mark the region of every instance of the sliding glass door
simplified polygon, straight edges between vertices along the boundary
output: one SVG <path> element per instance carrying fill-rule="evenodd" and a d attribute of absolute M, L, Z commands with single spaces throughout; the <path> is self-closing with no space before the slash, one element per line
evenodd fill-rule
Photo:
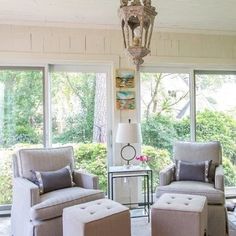
<path fill-rule="evenodd" d="M 108 69 L 101 67 L 95 67 L 91 71 L 86 68 L 77 66 L 63 66 L 64 70 L 58 70 L 58 66 L 50 66 L 49 79 L 45 79 L 44 68 L 28 68 L 18 67 L 0 68 L 0 194 L 0 210 L 8 208 L 12 201 L 12 155 L 16 150 L 21 148 L 42 147 L 47 143 L 49 148 L 50 146 L 73 145 L 75 153 L 75 163 L 77 168 L 84 169 L 98 175 L 100 180 L 101 188 L 106 192 L 106 177 L 107 155 L 108 151 L 107 146 L 107 140 L 108 126 L 111 119 L 111 115 L 107 116 L 108 112 L 107 96 L 111 96 L 108 92 Z M 49 129 L 49 135 L 44 132 Z"/>
<path fill-rule="evenodd" d="M 223 148 L 223 163 L 225 175 L 225 182 L 226 186 L 234 187 L 230 193 L 235 195 L 234 191 L 236 184 L 236 73 L 228 71 L 195 71 L 190 78 L 189 74 L 167 73 L 141 73 L 141 110 L 143 141 L 144 145 L 142 149 L 144 153 L 151 157 L 150 165 L 155 170 L 157 175 L 159 170 L 169 162 L 172 150 L 172 145 L 175 140 L 210 141 L 220 141 Z"/>
<path fill-rule="evenodd" d="M 195 75 L 196 85 L 196 141 L 202 141 L 217 140 L 221 142 L 223 149 L 223 161 L 225 176 L 225 182 L 226 186 L 236 186 L 236 74 L 232 72 L 218 72 L 196 71 Z"/>
<path fill-rule="evenodd" d="M 75 155 L 75 163 L 77 168 L 81 169 L 85 169 L 90 172 L 99 176 L 100 186 L 106 193 L 107 187 L 107 129 L 108 125 L 107 108 L 107 75 L 106 71 L 96 72 L 81 72 L 77 67 L 55 66 L 50 73 L 51 83 L 51 92 L 52 140 L 53 146 L 67 145 L 71 145 L 74 147 Z"/>
<path fill-rule="evenodd" d="M 16 151 L 17 149 L 25 147 L 43 147 L 43 70 L 39 68 L 13 68 L 9 69 L 0 68 L 0 194 L 0 205 L 12 204 L 12 153 Z"/>
<path fill-rule="evenodd" d="M 167 72 L 147 73 L 141 73 L 141 116 L 141 120 L 143 140 L 142 152 L 150 157 L 150 161 L 149 163 L 154 172 L 155 178 L 155 183 L 158 184 L 159 175 L 159 171 L 171 162 L 172 145 L 175 140 L 190 140 L 190 104 L 189 81 L 189 74 L 185 73 L 173 73 L 166 71 Z"/>

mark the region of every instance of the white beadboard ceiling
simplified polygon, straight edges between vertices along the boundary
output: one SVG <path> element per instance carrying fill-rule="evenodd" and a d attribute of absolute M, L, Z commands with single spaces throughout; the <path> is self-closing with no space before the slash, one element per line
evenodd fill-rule
<path fill-rule="evenodd" d="M 19 24 L 42 25 L 55 25 L 73 27 L 81 26 L 82 27 L 100 27 L 119 28 L 119 19 L 117 15 L 117 10 L 120 4 L 120 0 L 0 0 L 0 24 Z M 189 31 L 200 30 L 209 31 L 236 32 L 236 0 L 153 0 L 152 3 L 157 8 L 158 14 L 155 22 L 155 26 L 157 30 L 167 29 L 175 31 Z"/>

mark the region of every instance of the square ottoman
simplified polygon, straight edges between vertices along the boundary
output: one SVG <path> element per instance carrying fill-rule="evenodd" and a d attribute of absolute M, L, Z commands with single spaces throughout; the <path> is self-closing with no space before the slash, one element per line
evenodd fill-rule
<path fill-rule="evenodd" d="M 207 235 L 207 200 L 205 196 L 190 195 L 184 194 L 163 194 L 152 207 L 151 212 L 152 220 L 151 218 L 152 236 L 172 236 L 176 235 L 181 236 L 203 236 Z"/>
<path fill-rule="evenodd" d="M 128 208 L 118 203 L 108 199 L 101 199 L 81 204 L 63 209 L 63 236 L 121 236 L 131 236 L 130 219 L 130 213 Z"/>

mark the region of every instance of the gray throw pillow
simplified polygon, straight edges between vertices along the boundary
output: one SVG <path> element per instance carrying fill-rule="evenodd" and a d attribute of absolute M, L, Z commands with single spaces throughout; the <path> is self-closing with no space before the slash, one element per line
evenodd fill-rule
<path fill-rule="evenodd" d="M 42 172 L 44 171 L 39 171 L 31 170 L 33 178 L 32 179 L 35 184 L 39 186 L 40 194 L 64 188 L 71 187 L 73 186 L 72 172 L 70 166 L 67 166 L 58 170 L 52 171 L 48 171 Z"/>
<path fill-rule="evenodd" d="M 177 181 L 194 181 L 209 182 L 209 172 L 210 166 L 212 161 L 210 160 L 199 162 L 189 162 L 178 160 L 176 160 L 176 176 L 175 176 Z"/>

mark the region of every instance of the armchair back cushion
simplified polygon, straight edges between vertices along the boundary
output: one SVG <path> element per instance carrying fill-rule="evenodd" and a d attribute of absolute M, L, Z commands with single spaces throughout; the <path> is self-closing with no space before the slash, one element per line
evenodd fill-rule
<path fill-rule="evenodd" d="M 218 165 L 222 163 L 222 151 L 221 147 L 220 142 L 214 141 L 212 142 L 206 142 L 202 143 L 196 142 L 176 142 L 174 145 L 173 156 L 175 160 L 179 160 L 191 162 L 196 162 L 210 160 L 216 165 Z"/>
<path fill-rule="evenodd" d="M 73 171 L 74 164 L 73 159 L 73 147 L 68 146 L 68 147 L 51 148 L 45 149 L 46 148 L 38 149 L 22 149 L 18 152 L 17 157 L 17 164 L 19 176 L 24 178 L 31 179 L 32 177 L 32 170 L 41 171 L 53 171 L 58 170 L 64 167 L 69 165 Z"/>

